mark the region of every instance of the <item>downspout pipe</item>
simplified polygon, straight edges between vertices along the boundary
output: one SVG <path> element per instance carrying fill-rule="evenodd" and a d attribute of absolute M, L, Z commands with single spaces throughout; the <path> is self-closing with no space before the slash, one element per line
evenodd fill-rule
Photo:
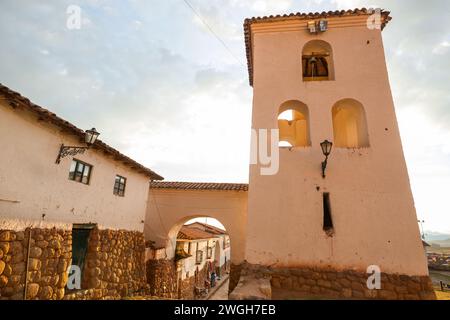
<path fill-rule="evenodd" d="M 23 297 L 23 300 L 27 300 L 27 291 L 28 281 L 29 263 L 30 250 L 32 233 L 32 229 L 30 226 L 29 230 L 28 245 L 28 246 L 26 258 L 26 262 L 25 281 Z"/>

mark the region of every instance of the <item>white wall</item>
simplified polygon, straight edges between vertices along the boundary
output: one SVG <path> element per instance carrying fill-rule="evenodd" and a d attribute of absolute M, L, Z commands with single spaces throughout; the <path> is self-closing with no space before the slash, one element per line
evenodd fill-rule
<path fill-rule="evenodd" d="M 191 241 L 191 251 L 188 251 L 189 241 L 182 241 L 184 244 L 184 251 L 192 255 L 191 257 L 186 258 L 182 260 L 182 268 L 181 272 L 182 280 L 186 279 L 186 273 L 189 272 L 189 277 L 194 276 L 196 268 L 202 271 L 208 261 L 214 261 L 215 251 L 215 241 L 218 241 L 218 239 L 209 239 L 209 246 L 213 248 L 211 258 L 207 260 L 207 254 L 208 240 L 195 240 Z M 196 253 L 197 243 L 198 245 L 198 250 L 203 250 L 203 258 L 201 264 L 196 264 Z"/>
<path fill-rule="evenodd" d="M 29 226 L 70 228 L 72 223 L 98 223 L 100 228 L 122 229 L 143 231 L 147 199 L 149 178 L 106 156 L 100 151 L 91 149 L 75 157 L 93 166 L 89 186 L 68 179 L 71 156 L 62 159 L 60 164 L 54 164 L 62 142 L 67 145 L 82 145 L 77 137 L 71 138 L 61 133 L 60 129 L 43 121 L 38 122 L 34 115 L 19 108 L 15 109 L 6 104 L 4 100 L 0 101 L 0 229 L 19 230 Z M 121 197 L 112 194 L 116 173 L 127 178 L 125 196 Z M 45 214 L 44 221 L 41 214 Z"/>

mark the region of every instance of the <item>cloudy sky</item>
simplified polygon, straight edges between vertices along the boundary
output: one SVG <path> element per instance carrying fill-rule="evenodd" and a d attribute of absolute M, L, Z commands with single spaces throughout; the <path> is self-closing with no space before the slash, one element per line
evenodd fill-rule
<path fill-rule="evenodd" d="M 82 128 L 96 127 L 101 133 L 101 139 L 164 176 L 165 180 L 247 182 L 248 174 L 252 90 L 248 83 L 242 25 L 245 17 L 294 12 L 306 12 L 374 6 L 390 9 L 393 18 L 383 33 L 391 84 L 418 215 L 425 223 L 425 229 L 450 233 L 450 210 L 445 200 L 450 196 L 450 26 L 447 22 L 450 17 L 450 1 L 397 0 L 393 1 L 332 0 L 136 0 L 36 1 L 2 0 L 0 4 L 0 82 L 19 92 Z M 67 29 L 67 9 L 71 4 L 81 7 L 82 24 L 79 30 Z"/>

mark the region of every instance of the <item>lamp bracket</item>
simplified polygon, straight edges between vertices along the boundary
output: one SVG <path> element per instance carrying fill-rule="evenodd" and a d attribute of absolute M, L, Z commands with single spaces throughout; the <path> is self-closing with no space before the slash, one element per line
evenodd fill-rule
<path fill-rule="evenodd" d="M 56 164 L 59 164 L 61 159 L 67 156 L 74 156 L 78 154 L 83 154 L 89 147 L 69 146 L 65 146 L 63 143 L 60 148 L 60 150 L 58 156 L 56 160 Z"/>

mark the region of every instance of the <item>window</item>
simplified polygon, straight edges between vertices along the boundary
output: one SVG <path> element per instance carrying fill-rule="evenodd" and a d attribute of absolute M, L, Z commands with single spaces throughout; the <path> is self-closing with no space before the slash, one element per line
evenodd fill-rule
<path fill-rule="evenodd" d="M 364 109 L 361 103 L 353 99 L 344 99 L 339 101 L 333 106 L 332 111 L 333 130 L 334 138 L 334 143 L 335 147 L 348 148 L 369 147 L 369 140 L 366 119 Z"/>
<path fill-rule="evenodd" d="M 191 242 L 188 242 L 188 254 L 191 254 Z"/>
<path fill-rule="evenodd" d="M 309 134 L 309 113 L 307 105 L 297 100 L 291 100 L 282 104 L 279 109 L 278 122 L 280 147 L 288 146 L 289 147 L 305 147 L 311 145 Z"/>
<path fill-rule="evenodd" d="M 332 50 L 331 46 L 327 42 L 320 40 L 312 40 L 305 44 L 302 53 L 302 59 L 303 81 L 310 81 L 333 80 L 334 76 Z"/>
<path fill-rule="evenodd" d="M 197 250 L 196 255 L 196 264 L 201 264 L 203 260 L 203 251 L 201 250 Z"/>
<path fill-rule="evenodd" d="M 73 158 L 71 165 L 69 173 L 69 179 L 75 181 L 80 182 L 84 184 L 89 184 L 91 172 L 92 170 L 92 166 L 81 161 L 74 159 Z"/>
<path fill-rule="evenodd" d="M 209 247 L 208 245 L 207 250 L 207 259 L 211 259 L 212 257 L 212 247 Z"/>
<path fill-rule="evenodd" d="M 332 236 L 334 232 L 332 219 L 331 214 L 330 200 L 329 193 L 323 193 L 323 230 L 328 234 L 326 235 Z"/>
<path fill-rule="evenodd" d="M 116 175 L 114 187 L 113 193 L 116 195 L 120 196 L 124 196 L 126 183 L 126 178 L 122 177 L 123 176 Z"/>

